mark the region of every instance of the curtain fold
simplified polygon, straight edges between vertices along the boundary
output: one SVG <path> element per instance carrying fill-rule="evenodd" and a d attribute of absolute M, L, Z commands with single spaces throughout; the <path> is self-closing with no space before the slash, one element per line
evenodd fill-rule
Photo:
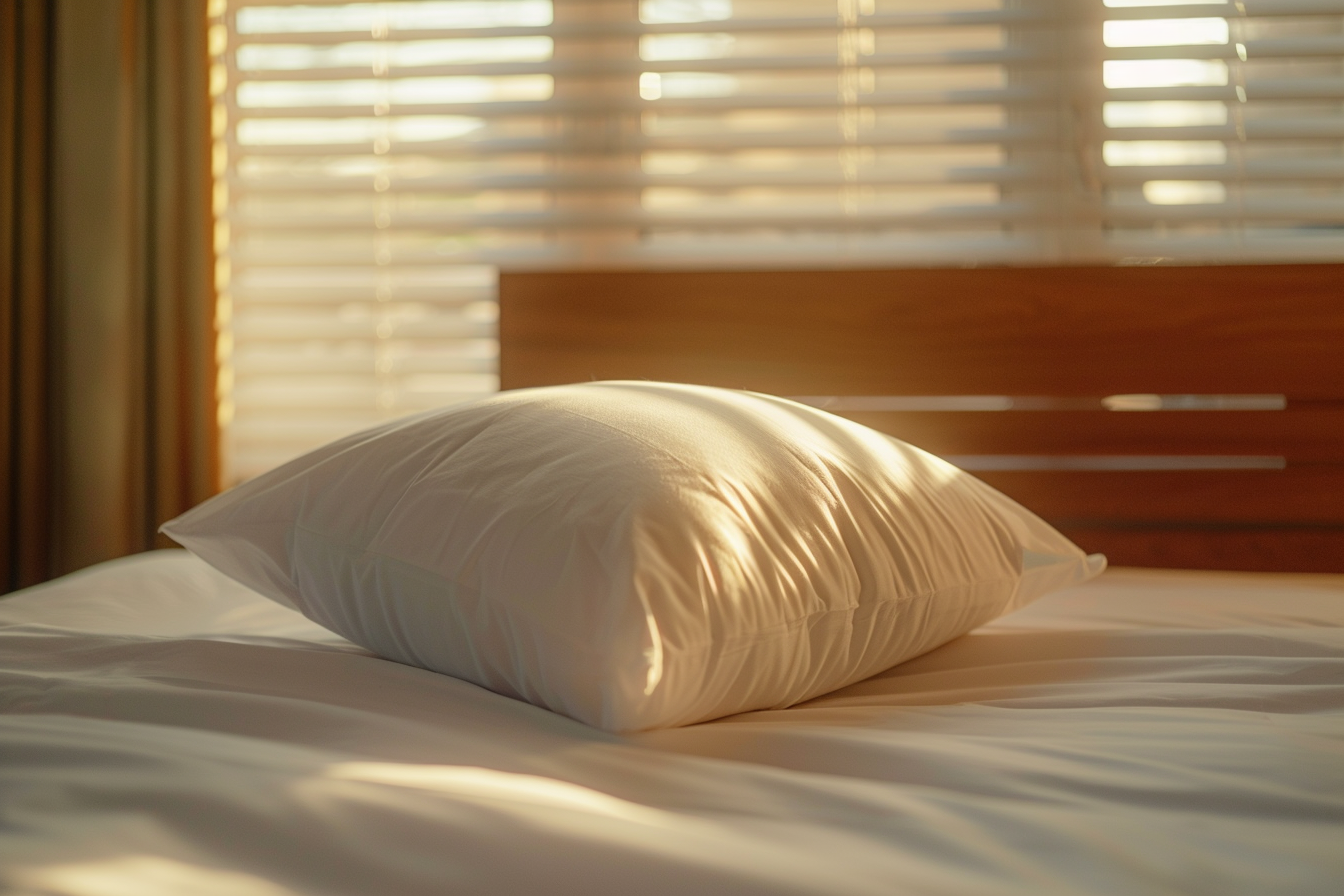
<path fill-rule="evenodd" d="M 46 579 L 51 562 L 51 438 L 47 333 L 49 261 L 49 145 L 52 62 L 51 30 L 53 7 L 51 0 L 21 0 L 0 5 L 0 289 L 0 494 L 0 526 L 4 534 L 0 565 L 0 589 L 5 591 Z"/>
<path fill-rule="evenodd" d="M 217 465 L 214 395 L 214 313 L 207 48 L 204 0 L 22 0 L 5 8 L 19 26 L 5 65 L 40 78 L 42 86 L 5 105 L 4 138 L 18 149 L 4 156 L 5 320 L 5 589 L 13 589 L 99 561 L 167 544 L 154 533 L 159 523 L 216 491 Z"/>

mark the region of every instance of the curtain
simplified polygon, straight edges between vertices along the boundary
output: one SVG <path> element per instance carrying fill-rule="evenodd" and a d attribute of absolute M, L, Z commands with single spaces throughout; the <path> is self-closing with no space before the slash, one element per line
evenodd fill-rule
<path fill-rule="evenodd" d="M 205 0 L 19 0 L 4 5 L 0 44 L 5 50 L 0 155 L 3 316 L 0 332 L 4 482 L 3 588 L 12 589 L 100 561 L 166 544 L 155 531 L 159 523 L 213 493 L 217 482 L 210 132 Z"/>
<path fill-rule="evenodd" d="M 0 175 L 0 287 L 3 297 L 0 319 L 0 424 L 5 428 L 0 444 L 0 514 L 4 529 L 3 577 L 0 587 L 5 590 L 43 579 L 48 568 L 49 492 L 49 422 L 46 393 L 47 212 L 48 97 L 50 84 L 50 11 L 48 3 L 22 0 L 0 6 Z"/>

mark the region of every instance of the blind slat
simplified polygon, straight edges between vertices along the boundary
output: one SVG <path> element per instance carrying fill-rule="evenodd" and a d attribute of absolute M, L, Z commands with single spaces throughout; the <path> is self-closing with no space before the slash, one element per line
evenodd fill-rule
<path fill-rule="evenodd" d="M 847 64 L 834 56 L 772 56 L 762 55 L 726 58 L 659 60 L 628 58 L 581 58 L 573 60 L 478 62 L 395 66 L 389 65 L 383 75 L 389 79 L 455 76 L 494 77 L 549 74 L 554 76 L 592 79 L 611 78 L 624 82 L 632 75 L 647 73 L 821 72 L 832 72 L 845 68 Z M 1042 65 L 1045 61 L 1024 49 L 1003 49 L 874 54 L 864 56 L 851 65 L 871 68 L 1004 65 L 1012 63 Z M 300 69 L 257 69 L 246 73 L 250 80 L 264 82 L 299 81 L 355 81 L 369 78 L 373 72 L 369 66 L 337 66 Z"/>
<path fill-rule="evenodd" d="M 859 25 L 875 29 L 908 29 L 953 26 L 1014 25 L 1092 24 L 1103 19 L 1126 20 L 1226 17 L 1249 18 L 1344 15 L 1344 0 L 1245 0 L 1239 3 L 1184 3 L 1177 5 L 1094 8 L 1081 4 L 1051 12 L 1038 8 L 1007 7 L 995 9 L 939 10 L 898 13 L 872 13 L 862 16 Z M 408 28 L 387 27 L 384 39 L 390 41 L 422 39 L 491 38 L 526 36 L 549 36 L 578 39 L 625 37 L 656 34 L 823 32 L 836 29 L 836 16 L 802 16 L 795 18 L 759 17 L 677 22 L 614 22 L 601 20 L 528 25 L 445 28 L 426 27 Z M 331 45 L 369 40 L 369 30 L 324 30 L 311 32 L 251 31 L 237 35 L 239 42 Z M 234 8 L 277 5 L 275 0 L 229 0 Z M 348 6 L 348 0 L 306 0 L 304 6 Z"/>
<path fill-rule="evenodd" d="M 648 212 L 559 212 L 459 215 L 408 215 L 399 228 L 432 232 L 488 229 L 501 230 L 652 228 L 723 230 L 764 228 L 778 222 L 780 214 L 791 212 L 787 207 L 747 211 L 726 211 L 709 214 L 687 214 Z M 1213 202 L 1168 206 L 1114 204 L 1108 207 L 1079 205 L 1070 210 L 1072 219 L 1082 222 L 1099 217 L 1136 220 L 1224 219 L 1230 212 L 1247 219 L 1279 219 L 1309 221 L 1344 221 L 1344 197 L 1315 200 L 1245 200 L 1237 203 Z M 858 229 L 902 227 L 957 226 L 969 221 L 985 223 L 1043 221 L 1057 219 L 1058 211 L 1053 205 L 1034 208 L 1024 204 L 1001 202 L 982 206 L 950 207 L 908 212 L 867 211 L 820 213 L 795 210 L 788 214 L 790 226 L 802 229 Z M 278 220 L 250 222 L 250 231 L 272 242 L 276 251 L 284 251 L 283 236 L 299 229 L 312 233 L 363 233 L 368 225 L 358 220 L 295 216 Z"/>
<path fill-rule="evenodd" d="M 1152 87 L 1119 87 L 1096 91 L 1098 98 L 1104 100 L 1129 101 L 1194 101 L 1209 100 L 1237 103 L 1243 102 L 1236 87 L 1241 86 L 1246 98 L 1244 102 L 1305 99 L 1344 99 L 1344 78 L 1335 77 L 1262 79 L 1250 75 L 1243 85 Z"/>
<path fill-rule="evenodd" d="M 805 16 L 795 17 L 747 17 L 678 22 L 613 21 L 596 18 L 592 20 L 530 25 L 442 28 L 387 28 L 384 39 L 390 41 L 473 38 L 482 39 L 527 36 L 548 36 L 561 39 L 586 40 L 665 34 L 769 34 L 802 32 L 831 33 L 837 28 L 836 16 Z M 995 9 L 932 10 L 898 13 L 874 13 L 863 16 L 862 26 L 877 29 L 901 29 L 1049 23 L 1054 20 L 1040 9 L 1010 8 Z M 239 43 L 268 43 L 330 45 L 370 40 L 369 30 L 323 31 L 310 32 L 254 31 L 238 35 Z M 275 5 L 272 0 L 259 4 L 242 3 L 232 0 L 234 6 Z M 345 5 L 344 0 L 338 0 L 334 5 Z"/>
<path fill-rule="evenodd" d="M 1114 60 L 1180 59 L 1242 60 L 1287 59 L 1322 57 L 1337 57 L 1344 53 L 1344 38 L 1336 37 L 1304 36 L 1290 39 L 1274 40 L 1259 40 L 1249 39 L 1232 44 L 1210 45 L 1166 45 L 1150 47 L 1108 47 L 1104 58 Z"/>
<path fill-rule="evenodd" d="M 409 155 L 448 159 L 464 157 L 489 157 L 504 154 L 540 154 L 608 158 L 625 153 L 634 154 L 649 150 L 719 151 L 749 149 L 834 149 L 863 146 L 911 147 L 957 145 L 1000 145 L 1047 142 L 1050 135 L 1045 131 L 1024 126 L 992 128 L 966 128 L 921 132 L 892 129 L 864 132 L 861 139 L 847 139 L 843 134 L 811 132 L 802 127 L 784 132 L 712 133 L 690 136 L 633 135 L 604 141 L 581 136 L 566 138 L 489 138 L 390 142 L 380 155 Z M 312 156 L 314 147 L 304 144 L 246 145 L 239 150 L 243 155 L 281 157 Z M 375 154 L 376 141 L 353 143 L 325 144 L 321 150 L 334 155 Z"/>
<path fill-rule="evenodd" d="M 1312 141 L 1317 140 L 1338 141 L 1344 137 L 1344 115 L 1333 118 L 1298 119 L 1248 121 L 1238 124 L 1207 126 L 1106 128 L 1105 138 L 1111 140 L 1210 140 L 1233 141 L 1282 140 Z"/>
<path fill-rule="evenodd" d="M 841 172 L 827 173 L 804 171 L 757 171 L 672 175 L 642 173 L 592 174 L 475 175 L 392 179 L 380 195 L 412 197 L 438 193 L 467 194 L 478 192 L 580 192 L 592 194 L 652 187 L 680 187 L 705 190 L 730 190 L 751 187 L 796 188 L 840 188 L 849 183 Z M 1019 184 L 1050 180 L 1051 172 L 1006 166 L 979 168 L 946 168 L 938 170 L 934 181 L 929 171 L 886 171 L 865 178 L 865 185 L 936 189 L 948 184 L 978 183 Z M 345 179 L 237 179 L 229 182 L 234 198 L 288 196 L 301 203 L 306 195 L 368 197 L 372 178 L 368 176 L 355 176 Z"/>
<path fill-rule="evenodd" d="M 800 188 L 812 187 L 837 188 L 847 185 L 842 174 L 754 171 L 741 174 L 721 173 L 674 175 L 642 174 L 490 175 L 392 180 L 380 196 L 397 197 L 442 193 L 574 191 L 596 194 L 649 187 L 680 187 L 705 190 L 731 190 L 751 187 Z M 1331 182 L 1344 179 L 1344 159 L 1263 160 L 1219 165 L 1200 164 L 1107 168 L 1098 175 L 1106 183 L 1133 183 L 1156 179 L 1179 179 L 1272 182 Z M 937 171 L 938 180 L 931 183 L 929 173 L 890 171 L 864 178 L 867 185 L 937 189 L 946 184 L 980 183 L 1004 185 L 1037 184 L 1052 181 L 1055 172 L 1023 167 L 953 168 Z M 366 175 L 340 179 L 239 179 L 230 181 L 230 189 L 237 200 L 250 196 L 287 197 L 301 203 L 305 195 L 368 197 L 372 178 Z"/>
<path fill-rule="evenodd" d="M 441 115 L 465 115 L 483 119 L 538 116 L 618 114 L 637 115 L 650 112 L 709 113 L 748 110 L 836 109 L 835 95 L 785 95 L 771 94 L 718 97 L 692 97 L 643 100 L 633 97 L 604 100 L 593 98 L 584 99 L 416 104 L 388 104 L 386 114 Z M 1021 87 L 975 90 L 939 90 L 875 92 L 863 95 L 861 105 L 869 108 L 1017 104 L 1043 103 L 1053 99 L 1046 91 Z M 277 119 L 333 118 L 361 114 L 373 105 L 352 103 L 344 106 L 303 106 L 245 107 L 238 110 L 238 119 Z"/>

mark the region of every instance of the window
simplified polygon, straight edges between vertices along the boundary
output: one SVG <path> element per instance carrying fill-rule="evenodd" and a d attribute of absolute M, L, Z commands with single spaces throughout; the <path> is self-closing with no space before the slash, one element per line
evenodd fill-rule
<path fill-rule="evenodd" d="M 245 478 L 347 431 L 495 388 L 494 273 L 499 267 L 688 266 L 839 266 L 1280 261 L 1344 258 L 1344 0 L 1265 0 L 1230 3 L 1147 0 L 395 0 L 384 2 L 216 0 L 216 159 L 221 339 L 221 416 L 230 479 Z"/>

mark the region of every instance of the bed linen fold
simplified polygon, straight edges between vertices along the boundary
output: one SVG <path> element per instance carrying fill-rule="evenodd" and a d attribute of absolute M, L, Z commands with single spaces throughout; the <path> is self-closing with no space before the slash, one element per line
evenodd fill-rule
<path fill-rule="evenodd" d="M 164 551 L 106 564 L 0 601 L 0 879 L 10 892 L 75 896 L 146 894 L 713 893 L 717 894 L 1338 893 L 1344 869 L 1344 578 L 1111 571 L 1089 585 L 1057 593 L 914 661 L 801 706 L 622 738 L 442 675 L 382 660 L 217 574 L 182 551 Z"/>

